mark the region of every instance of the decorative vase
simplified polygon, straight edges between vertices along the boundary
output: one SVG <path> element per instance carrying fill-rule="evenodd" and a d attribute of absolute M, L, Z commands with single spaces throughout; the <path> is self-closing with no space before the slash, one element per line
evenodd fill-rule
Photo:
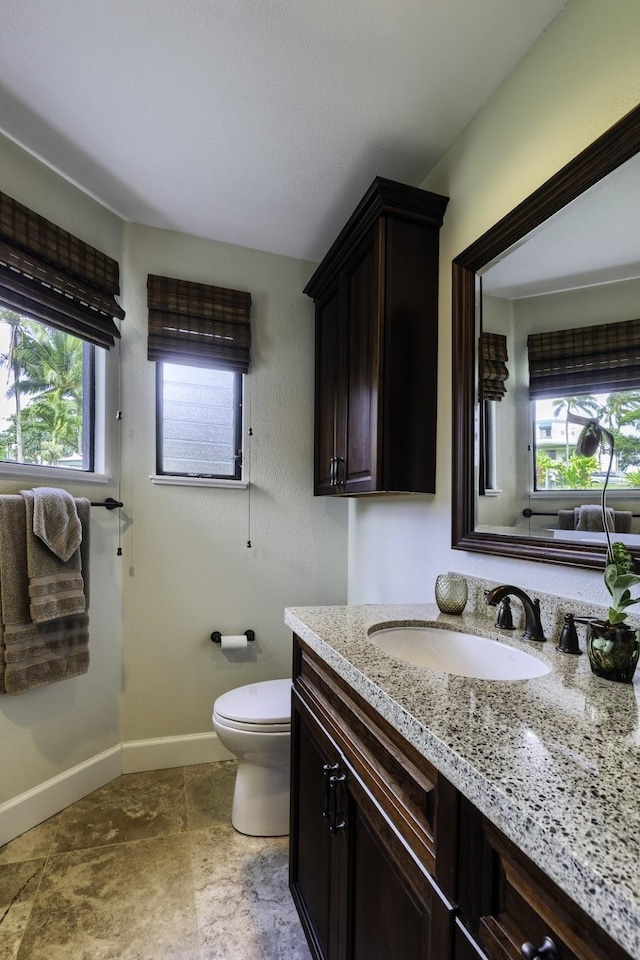
<path fill-rule="evenodd" d="M 442 612 L 457 615 L 462 613 L 466 604 L 468 597 L 468 590 L 467 581 L 459 575 L 455 574 L 444 574 L 437 576 L 435 586 L 435 596 L 438 607 Z"/>
<path fill-rule="evenodd" d="M 591 621 L 587 627 L 587 650 L 592 671 L 601 678 L 621 682 L 631 682 L 638 662 L 640 647 L 636 629 L 624 623 L 614 625 L 601 621 Z"/>

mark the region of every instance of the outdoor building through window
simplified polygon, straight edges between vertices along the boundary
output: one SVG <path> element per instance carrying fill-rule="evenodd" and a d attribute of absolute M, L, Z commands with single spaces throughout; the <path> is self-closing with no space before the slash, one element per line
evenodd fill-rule
<path fill-rule="evenodd" d="M 60 467 L 83 471 L 93 471 L 94 346 L 71 334 L 51 327 L 0 305 L 0 460 L 11 463 Z"/>
<path fill-rule="evenodd" d="M 588 418 L 595 418 L 613 435 L 615 447 L 609 483 L 616 490 L 640 490 L 640 390 L 628 390 L 532 400 L 535 471 L 535 489 L 539 491 L 554 490 L 597 490 L 603 487 L 609 465 L 609 445 L 603 446 L 592 458 L 576 454 L 576 446 L 582 427 L 567 421 L 567 412 Z"/>

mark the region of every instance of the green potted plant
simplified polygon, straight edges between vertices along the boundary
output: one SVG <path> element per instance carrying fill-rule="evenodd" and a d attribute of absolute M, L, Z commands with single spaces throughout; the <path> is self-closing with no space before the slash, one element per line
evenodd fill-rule
<path fill-rule="evenodd" d="M 607 543 L 604 577 L 605 586 L 611 598 L 607 620 L 589 620 L 587 627 L 587 650 L 592 671 L 600 677 L 621 682 L 631 682 L 637 665 L 640 652 L 640 643 L 637 630 L 626 622 L 627 609 L 640 601 L 640 596 L 631 597 L 631 588 L 640 583 L 640 577 L 631 573 L 632 556 L 626 546 L 620 542 L 611 543 L 610 524 L 606 504 L 606 494 L 614 453 L 614 436 L 595 419 L 582 417 L 569 413 L 567 417 L 568 421 L 584 425 L 577 442 L 576 451 L 581 456 L 593 456 L 606 436 L 610 449 L 609 463 L 601 497 L 602 524 Z"/>

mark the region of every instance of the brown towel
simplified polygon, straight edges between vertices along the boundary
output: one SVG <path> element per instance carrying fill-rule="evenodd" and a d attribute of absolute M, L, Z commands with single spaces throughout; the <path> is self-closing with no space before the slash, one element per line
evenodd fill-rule
<path fill-rule="evenodd" d="M 34 491 L 24 489 L 21 494 L 25 501 L 26 513 L 27 570 L 29 579 L 30 620 L 40 623 L 84 612 L 86 607 L 80 550 L 77 548 L 65 563 L 49 548 L 35 532 L 35 500 Z M 56 511 L 56 522 L 49 526 L 60 543 L 64 538 L 59 522 L 63 511 Z M 85 525 L 88 524 L 89 501 L 82 499 L 76 502 L 85 514 Z M 82 524 L 79 533 L 70 539 L 79 544 L 82 539 Z M 74 517 L 81 525 L 78 508 L 74 502 Z M 39 513 L 47 512 L 46 503 L 45 510 Z"/>
<path fill-rule="evenodd" d="M 584 504 L 575 508 L 575 529 L 582 531 L 604 531 L 601 506 L 596 504 Z M 609 506 L 606 510 L 607 526 L 611 533 L 614 529 L 614 511 Z"/>
<path fill-rule="evenodd" d="M 38 487 L 33 489 L 33 532 L 63 562 L 68 561 L 79 548 L 82 538 L 82 528 L 74 498 L 66 491 L 58 488 Z"/>
<path fill-rule="evenodd" d="M 86 673 L 89 665 L 88 634 L 89 619 L 86 613 L 38 624 L 31 621 L 27 573 L 27 536 L 25 499 L 18 495 L 1 495 L 0 500 L 0 602 L 3 641 L 0 662 L 0 692 L 15 695 L 54 682 Z M 89 565 L 89 540 L 88 511 L 78 502 L 80 515 L 86 514 L 86 527 L 83 521 L 83 538 L 81 553 L 85 574 L 86 604 L 88 609 Z"/>
<path fill-rule="evenodd" d="M 575 519 L 574 508 L 570 509 L 560 509 L 558 512 L 558 528 L 561 530 L 575 530 Z"/>
<path fill-rule="evenodd" d="M 616 511 L 614 513 L 614 528 L 616 533 L 631 533 L 631 528 L 633 516 L 631 511 Z"/>

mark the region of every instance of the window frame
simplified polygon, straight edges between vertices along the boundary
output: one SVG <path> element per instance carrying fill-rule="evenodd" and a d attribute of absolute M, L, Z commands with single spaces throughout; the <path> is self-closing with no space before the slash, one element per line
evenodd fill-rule
<path fill-rule="evenodd" d="M 234 396 L 233 400 L 234 418 L 234 453 L 235 467 L 233 474 L 196 473 L 167 471 L 163 469 L 163 420 L 164 385 L 163 370 L 165 363 L 175 366 L 185 365 L 172 360 L 165 361 L 156 361 L 156 443 L 156 473 L 150 478 L 157 482 L 190 484 L 202 481 L 202 485 L 237 485 L 243 482 L 244 453 L 243 446 L 243 400 L 244 374 L 237 370 L 226 371 L 224 367 L 213 364 L 207 364 L 207 368 L 232 373 L 234 378 Z"/>

